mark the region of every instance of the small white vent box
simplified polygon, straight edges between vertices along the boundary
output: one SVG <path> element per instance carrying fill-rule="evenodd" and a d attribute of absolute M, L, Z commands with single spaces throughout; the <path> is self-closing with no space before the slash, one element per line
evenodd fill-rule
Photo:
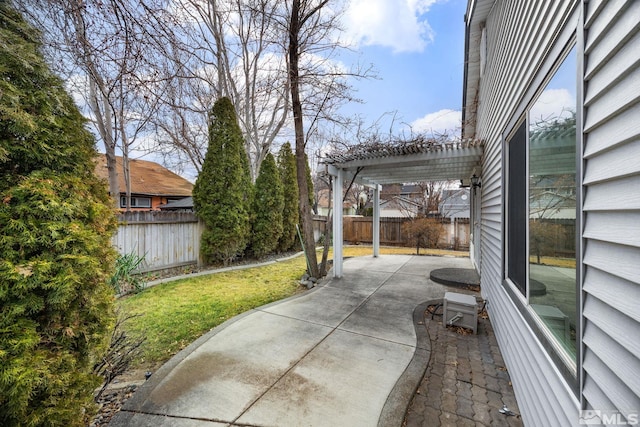
<path fill-rule="evenodd" d="M 475 335 L 477 332 L 477 302 L 475 297 L 471 295 L 463 294 L 452 292 L 446 292 L 444 297 L 443 312 L 443 321 L 444 325 L 452 325 L 472 329 Z"/>

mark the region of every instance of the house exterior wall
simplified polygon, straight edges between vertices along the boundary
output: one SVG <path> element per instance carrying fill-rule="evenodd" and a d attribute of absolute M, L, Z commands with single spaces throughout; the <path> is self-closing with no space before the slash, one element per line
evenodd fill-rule
<path fill-rule="evenodd" d="M 171 200 L 174 200 L 186 197 L 184 196 L 163 196 L 140 194 L 131 194 L 131 198 L 140 198 L 151 199 L 151 207 L 129 207 L 130 211 L 134 212 L 153 211 L 161 211 L 160 206 L 167 203 Z M 121 204 L 119 208 L 120 213 L 126 212 L 127 209 Z M 126 193 L 121 193 L 120 195 L 121 199 L 126 196 Z"/>
<path fill-rule="evenodd" d="M 531 92 L 537 90 L 535 83 L 554 44 L 565 27 L 577 27 L 576 1 L 547 2 L 496 1 L 485 21 L 486 53 L 477 97 L 476 138 L 485 140 L 485 152 L 482 168 L 482 187 L 477 190 L 481 196 L 479 213 L 480 221 L 480 250 L 481 284 L 498 341 L 510 374 L 525 426 L 564 426 L 577 425 L 579 402 L 571 387 L 560 374 L 531 327 L 504 287 L 503 233 L 504 197 L 503 145 L 506 135 L 514 126 L 513 122 L 523 114 L 522 105 L 525 98 L 532 98 Z"/>
<path fill-rule="evenodd" d="M 597 1 L 527 2 L 506 0 L 491 2 L 469 2 L 488 11 L 482 22 L 470 22 L 485 27 L 486 52 L 481 52 L 483 67 L 475 99 L 467 98 L 465 108 L 476 102 L 466 136 L 485 140 L 479 208 L 473 210 L 472 223 L 478 221 L 480 236 L 473 242 L 480 245 L 474 260 L 481 273 L 482 290 L 512 381 L 525 426 L 579 426 L 580 409 L 615 410 L 632 420 L 640 409 L 640 233 L 640 145 L 640 1 Z M 578 157 L 577 164 L 578 194 L 578 225 L 581 229 L 577 253 L 578 319 L 578 360 L 575 380 L 570 379 L 546 348 L 537 330 L 505 283 L 505 141 L 536 95 L 563 50 L 575 36 L 578 67 Z M 479 40 L 470 39 L 469 46 L 479 48 Z"/>
<path fill-rule="evenodd" d="M 584 109 L 583 240 L 584 249 L 583 266 L 583 371 L 582 398 L 585 409 L 617 410 L 628 417 L 640 410 L 640 250 L 640 163 L 640 2 L 630 1 L 589 1 L 585 7 Z"/>

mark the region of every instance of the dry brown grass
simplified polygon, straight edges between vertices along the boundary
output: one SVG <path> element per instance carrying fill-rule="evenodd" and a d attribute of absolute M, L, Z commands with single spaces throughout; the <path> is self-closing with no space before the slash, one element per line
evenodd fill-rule
<path fill-rule="evenodd" d="M 420 256 L 446 256 L 465 257 L 469 256 L 469 251 L 458 251 L 438 249 L 426 249 L 420 248 Z M 372 255 L 373 251 L 372 246 L 366 245 L 350 245 L 344 247 L 344 256 L 351 256 L 355 257 Z M 380 246 L 380 254 L 416 255 L 416 248 L 404 247 Z"/>

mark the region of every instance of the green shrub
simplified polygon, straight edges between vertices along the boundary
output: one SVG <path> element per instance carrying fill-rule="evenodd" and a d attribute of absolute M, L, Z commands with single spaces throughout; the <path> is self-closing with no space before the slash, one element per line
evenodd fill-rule
<path fill-rule="evenodd" d="M 444 231 L 444 227 L 439 220 L 432 218 L 416 218 L 403 224 L 402 227 L 402 232 L 407 238 L 416 248 L 416 253 L 419 255 L 420 248 L 436 248 L 440 238 Z"/>
<path fill-rule="evenodd" d="M 283 208 L 283 228 L 281 236 L 279 240 L 277 249 L 282 252 L 288 251 L 298 246 L 296 226 L 299 222 L 299 193 L 296 172 L 296 160 L 289 143 L 287 141 L 281 148 L 278 155 L 278 164 L 283 190 L 284 205 Z"/>
<path fill-rule="evenodd" d="M 114 261 L 108 234 L 113 228 L 113 214 L 107 206 L 108 200 L 96 198 L 84 179 L 68 175 L 55 175 L 50 172 L 33 172 L 18 185 L 2 193 L 3 202 L 0 206 L 0 251 L 4 254 L 0 266 L 0 331 L 0 419 L 2 425 L 82 425 L 84 417 L 92 411 L 92 391 L 101 381 L 89 372 L 96 357 L 103 349 L 105 335 L 111 323 L 113 292 L 106 283 L 109 265 Z"/>
<path fill-rule="evenodd" d="M 252 234 L 251 248 L 254 255 L 260 257 L 273 252 L 276 248 L 283 229 L 283 218 L 284 198 L 282 186 L 278 170 L 274 159 L 271 153 L 268 153 L 261 166 L 255 185 L 255 194 L 253 202 Z"/>
<path fill-rule="evenodd" d="M 144 256 L 140 256 L 134 252 L 118 256 L 115 263 L 115 270 L 110 279 L 110 284 L 111 286 L 117 294 L 136 293 L 140 291 L 144 288 L 145 281 L 140 275 L 135 273 L 139 266 L 144 262 L 145 258 Z"/>
<path fill-rule="evenodd" d="M 117 223 L 104 184 L 94 176 L 95 140 L 84 127 L 84 120 L 59 79 L 50 72 L 40 54 L 38 35 L 6 2 L 0 2 L 0 252 L 3 256 L 0 260 L 0 426 L 85 426 L 94 410 L 93 391 L 101 379 L 91 373 L 91 368 L 106 346 L 107 334 L 113 321 L 113 292 L 107 284 L 115 254 L 109 241 Z"/>
<path fill-rule="evenodd" d="M 231 101 L 225 97 L 217 101 L 210 112 L 209 125 L 209 143 L 202 169 L 196 181 L 193 191 L 194 206 L 198 217 L 202 219 L 206 227 L 201 238 L 201 254 L 206 262 L 222 262 L 226 264 L 243 253 L 249 241 L 250 229 L 250 220 L 249 216 L 253 191 L 251 182 L 247 157 L 245 153 L 242 133 Z"/>

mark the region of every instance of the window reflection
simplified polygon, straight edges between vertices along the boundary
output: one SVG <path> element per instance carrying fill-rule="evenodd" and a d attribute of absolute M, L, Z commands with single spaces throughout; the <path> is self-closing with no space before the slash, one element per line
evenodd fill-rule
<path fill-rule="evenodd" d="M 575 362 L 576 353 L 576 238 L 576 103 L 575 88 L 576 82 L 575 47 L 563 63 L 531 109 L 529 115 L 529 293 L 529 303 L 559 344 Z"/>

